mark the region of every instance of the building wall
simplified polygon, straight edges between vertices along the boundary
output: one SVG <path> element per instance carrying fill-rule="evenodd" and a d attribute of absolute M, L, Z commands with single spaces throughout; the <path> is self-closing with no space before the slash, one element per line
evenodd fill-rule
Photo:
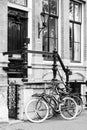
<path fill-rule="evenodd" d="M 0 2 L 0 45 L 1 43 L 0 48 L 0 52 L 3 52 L 7 50 L 7 0 L 6 1 L 2 0 Z M 4 38 L 3 39 L 3 37 L 4 37 Z"/>
<path fill-rule="evenodd" d="M 78 81 L 83 81 L 83 82 L 87 80 L 87 45 L 87 35 L 86 37 L 87 21 L 87 1 L 85 0 L 78 1 L 83 3 L 82 6 L 82 20 L 83 18 L 82 25 L 82 34 L 81 44 L 82 42 L 81 50 L 82 48 L 81 57 L 81 63 L 71 63 L 70 60 L 69 43 L 69 0 L 59 0 L 59 11 L 58 32 L 58 38 L 59 36 L 58 44 L 58 48 L 59 46 L 58 52 L 60 55 L 62 59 L 65 66 L 69 66 L 69 67 L 72 71 L 72 75 L 70 76 L 70 80 L 73 81 L 77 80 Z M 53 75 L 52 70 L 52 66 L 53 62 L 52 61 L 48 61 L 48 62 L 44 60 L 44 58 L 40 55 L 33 54 L 32 56 L 32 60 L 31 65 L 33 69 L 31 71 L 31 75 L 28 82 L 33 81 L 33 82 L 46 80 L 51 80 Z M 40 38 L 38 38 L 38 23 L 39 21 L 41 26 L 41 24 L 40 13 L 42 9 L 41 0 L 35 1 L 37 0 L 33 0 L 32 13 L 33 18 L 32 19 L 33 30 L 32 35 L 32 50 L 35 50 L 42 51 L 42 33 L 40 34 Z M 81 93 L 84 93 L 83 95 L 85 96 L 85 91 L 86 93 L 87 89 L 86 87 L 80 87 L 82 88 Z M 59 63 L 58 62 L 58 67 L 61 72 L 62 75 L 65 79 L 65 76 L 61 68 Z"/>
<path fill-rule="evenodd" d="M 7 51 L 7 27 L 7 7 L 18 8 L 16 9 L 24 10 L 28 12 L 28 36 L 30 39 L 30 44 L 28 45 L 28 49 L 31 50 L 43 51 L 42 50 L 42 33 L 40 34 L 40 38 L 38 38 L 38 21 L 40 24 L 40 26 L 42 26 L 41 17 L 40 19 L 40 14 L 42 10 L 42 0 L 32 0 L 28 1 L 28 8 L 21 7 L 18 5 L 7 3 L 7 0 L 0 0 L 0 83 L 1 85 L 0 86 L 5 86 L 5 89 L 2 90 L 5 91 L 5 96 L 7 93 L 7 76 L 6 72 L 1 69 L 5 66 L 7 66 L 8 61 L 8 57 L 2 55 L 2 52 Z M 77 80 L 83 81 L 87 80 L 87 30 L 87 0 L 81 1 L 85 4 L 83 5 L 84 10 L 83 19 L 84 19 L 83 24 L 84 22 L 83 39 L 83 51 L 82 63 L 80 64 L 71 64 L 70 61 L 69 56 L 70 58 L 69 49 L 69 0 L 59 0 L 59 15 L 58 28 L 59 26 L 58 35 L 59 38 L 58 43 L 58 52 L 60 55 L 65 65 L 65 66 L 69 66 L 69 67 L 72 71 L 74 76 L 70 76 L 70 79 L 74 81 L 75 80 L 79 81 Z M 28 84 L 26 88 L 26 85 L 20 89 L 20 95 L 21 99 L 19 105 L 20 109 L 19 110 L 19 118 L 22 119 L 24 108 L 26 103 L 27 96 L 31 97 L 32 94 L 38 91 L 35 89 L 40 87 L 40 85 L 33 85 L 34 82 L 41 82 L 44 80 L 51 80 L 53 77 L 52 73 L 53 61 L 45 61 L 42 55 L 38 54 L 28 54 L 28 65 L 32 66 L 32 68 L 30 69 L 28 69 L 28 83 L 32 83 L 32 85 Z M 58 63 L 58 67 L 61 72 L 62 75 L 65 79 L 65 76 L 60 66 L 59 61 Z M 84 95 L 87 90 L 86 86 L 83 88 L 82 86 L 82 91 L 81 91 Z M 44 88 L 43 84 L 41 87 Z M 7 98 L 5 98 L 6 100 L 7 103 Z M 3 88 L 1 87 L 0 87 L 1 89 Z M 28 94 L 29 91 L 29 96 Z"/>
<path fill-rule="evenodd" d="M 7 85 L 8 87 L 7 80 L 7 75 L 5 71 L 4 72 L 3 67 L 6 67 L 8 62 L 8 60 L 7 56 L 3 56 L 3 52 L 7 51 L 7 0 L 3 1 L 5 0 L 0 0 L 0 122 L 4 122 L 2 121 L 8 122 L 8 116 L 7 101 Z"/>
<path fill-rule="evenodd" d="M 82 59 L 81 63 L 71 63 L 70 60 L 69 43 L 69 0 L 65 1 L 63 0 L 59 0 L 59 15 L 58 28 L 59 26 L 58 33 L 58 39 L 59 37 L 58 44 L 58 48 L 59 46 L 58 52 L 62 59 L 65 65 L 65 66 L 69 66 L 73 73 L 81 73 L 86 79 L 86 67 L 87 63 L 86 62 L 87 58 L 86 53 L 87 52 L 86 49 L 87 48 L 86 43 L 87 39 L 86 38 L 86 20 L 86 15 L 87 3 L 82 1 L 84 6 L 83 9 L 84 13 L 82 14 L 83 16 L 83 25 L 85 25 L 81 28 L 84 28 L 82 35 L 82 52 Z M 42 6 L 41 1 L 38 0 L 38 2 L 34 0 L 32 8 L 33 8 L 32 13 L 33 16 L 32 21 L 33 29 L 32 36 L 32 50 L 35 50 L 42 51 L 42 33 L 40 34 L 40 38 L 38 38 L 38 23 L 39 21 L 41 26 L 42 24 L 41 25 L 40 13 L 42 9 Z M 32 67 L 33 65 L 34 69 L 32 69 L 32 75 L 33 79 L 31 80 L 36 80 L 37 77 L 41 79 L 41 75 L 43 77 L 44 74 L 50 71 L 52 72 L 50 68 L 52 68 L 52 66 L 53 62 L 51 61 L 48 62 L 44 60 L 44 58 L 40 55 L 33 54 L 32 56 L 32 60 L 31 65 Z M 38 68 L 43 68 L 43 67 L 47 68 L 46 70 L 42 69 L 42 70 Z M 37 68 L 39 69 L 35 69 L 35 67 Z M 40 75 L 39 73 L 40 71 Z M 38 73 L 38 77 L 37 75 Z M 59 63 L 58 64 L 59 66 Z"/>

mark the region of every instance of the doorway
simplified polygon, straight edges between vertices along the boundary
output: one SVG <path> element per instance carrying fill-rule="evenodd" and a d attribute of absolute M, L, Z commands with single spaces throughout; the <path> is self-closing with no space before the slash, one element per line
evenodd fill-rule
<path fill-rule="evenodd" d="M 24 46 L 25 41 L 27 36 L 27 29 L 28 13 L 25 11 L 23 11 L 11 8 L 8 8 L 8 52 L 13 52 L 8 55 L 9 62 L 8 66 L 8 70 L 7 75 L 8 73 L 8 79 L 11 78 L 23 78 L 24 74 L 25 75 L 27 76 L 27 69 L 24 71 L 23 70 L 23 59 L 22 50 Z M 18 102 L 19 98 L 18 95 L 19 91 L 18 86 L 17 86 L 13 83 L 9 83 L 8 92 L 8 101 L 9 117 L 12 118 L 17 118 L 18 112 Z M 23 73 L 24 72 L 25 72 L 25 74 Z"/>
<path fill-rule="evenodd" d="M 8 79 L 9 77 L 22 78 L 23 76 L 23 58 L 21 49 L 22 50 L 24 46 L 24 45 L 27 35 L 27 25 L 28 13 L 24 11 L 19 10 L 10 8 L 8 8 L 8 52 L 12 52 L 13 53 L 9 55 L 9 61 L 10 63 L 8 65 L 9 70 L 8 73 Z M 27 73 L 27 71 L 24 72 Z M 27 75 L 26 73 L 25 75 Z"/>

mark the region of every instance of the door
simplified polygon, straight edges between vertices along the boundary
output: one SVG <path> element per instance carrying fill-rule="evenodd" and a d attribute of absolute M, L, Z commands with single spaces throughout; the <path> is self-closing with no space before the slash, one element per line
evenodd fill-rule
<path fill-rule="evenodd" d="M 25 39 L 27 36 L 27 13 L 22 11 L 10 9 L 8 11 L 8 51 L 11 51 L 23 49 L 22 48 L 25 41 Z"/>
<path fill-rule="evenodd" d="M 9 70 L 8 68 L 8 77 L 22 78 L 23 76 L 23 72 L 26 72 L 27 74 L 27 71 L 23 71 L 23 59 L 21 51 L 23 49 L 24 45 L 27 35 L 27 16 L 28 16 L 27 12 L 14 9 L 10 8 L 8 10 L 8 52 L 12 52 L 12 55 L 9 55 L 9 60 L 10 62 L 8 66 Z"/>

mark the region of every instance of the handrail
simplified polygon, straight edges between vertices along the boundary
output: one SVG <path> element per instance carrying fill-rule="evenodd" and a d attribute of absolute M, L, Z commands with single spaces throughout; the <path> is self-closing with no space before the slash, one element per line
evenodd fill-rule
<path fill-rule="evenodd" d="M 24 50 L 22 49 L 18 50 L 16 50 L 5 52 L 3 52 L 3 55 L 16 54 L 20 53 Z"/>
<path fill-rule="evenodd" d="M 3 51 L 3 55 L 15 54 L 22 53 L 22 54 L 29 53 L 34 53 L 35 55 L 35 53 L 38 54 L 53 55 L 53 53 L 52 52 L 42 51 L 31 50 L 27 50 L 21 49 L 19 50 L 12 51 L 4 52 Z M 24 52 L 23 53 L 23 51 L 24 51 Z"/>
<path fill-rule="evenodd" d="M 61 65 L 64 72 L 66 73 L 66 69 L 64 64 L 61 58 L 60 57 L 60 56 L 57 52 L 57 57 Z"/>

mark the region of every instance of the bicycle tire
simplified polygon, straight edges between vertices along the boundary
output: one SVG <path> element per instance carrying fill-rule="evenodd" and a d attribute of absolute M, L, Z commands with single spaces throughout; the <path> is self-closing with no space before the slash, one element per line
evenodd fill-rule
<path fill-rule="evenodd" d="M 77 95 L 72 94 L 74 95 L 70 96 L 76 101 L 78 108 L 77 116 L 78 116 L 82 113 L 83 109 L 83 102 L 81 97 Z"/>
<path fill-rule="evenodd" d="M 60 113 L 63 118 L 67 120 L 71 120 L 75 118 L 77 115 L 78 109 L 77 104 L 73 98 L 69 97 L 67 97 L 63 98 L 63 100 L 64 101 L 61 105 L 60 103 Z"/>
<path fill-rule="evenodd" d="M 47 119 L 49 111 L 48 106 L 45 101 L 38 99 L 33 99 L 31 100 L 27 103 L 27 104 L 25 108 L 25 114 L 27 118 L 30 122 L 37 123 L 43 122 L 43 121 Z"/>

